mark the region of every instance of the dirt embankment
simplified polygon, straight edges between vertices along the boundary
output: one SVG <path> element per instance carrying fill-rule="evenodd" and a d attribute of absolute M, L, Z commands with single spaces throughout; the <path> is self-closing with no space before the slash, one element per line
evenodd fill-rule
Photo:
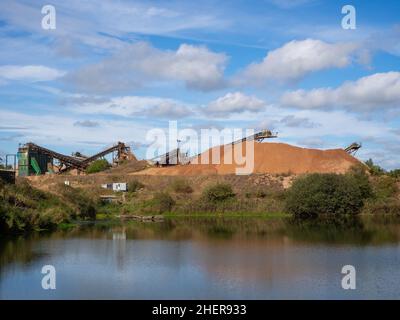
<path fill-rule="evenodd" d="M 216 175 L 235 174 L 237 168 L 243 168 L 244 166 L 239 164 L 234 155 L 242 153 L 245 158 L 248 153 L 247 162 L 254 158 L 253 170 L 251 172 L 255 174 L 294 174 L 317 173 L 345 173 L 351 166 L 360 164 L 361 162 L 347 153 L 342 149 L 323 150 L 302 148 L 282 143 L 254 143 L 254 157 L 251 156 L 251 152 L 246 152 L 246 143 L 241 144 L 237 144 L 234 148 L 230 145 L 226 148 L 222 146 L 215 147 L 205 152 L 194 160 L 191 164 L 171 167 L 157 168 L 151 168 L 131 174 L 162 175 L 180 175 L 184 176 L 197 175 Z M 203 164 L 202 159 L 209 159 L 209 164 Z M 197 161 L 198 164 L 193 164 Z"/>

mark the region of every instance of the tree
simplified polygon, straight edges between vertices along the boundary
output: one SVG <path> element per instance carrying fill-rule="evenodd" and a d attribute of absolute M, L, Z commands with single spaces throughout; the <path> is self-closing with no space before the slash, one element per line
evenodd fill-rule
<path fill-rule="evenodd" d="M 89 165 L 86 170 L 86 173 L 91 174 L 91 173 L 95 173 L 103 171 L 109 168 L 110 166 L 110 165 L 106 159 L 98 159 L 100 160 L 96 160 Z"/>
<path fill-rule="evenodd" d="M 203 191 L 203 198 L 210 202 L 219 202 L 227 200 L 231 198 L 235 197 L 235 193 L 233 191 L 231 185 L 224 183 L 217 183 L 217 184 L 209 186 Z"/>
<path fill-rule="evenodd" d="M 375 164 L 371 158 L 364 163 L 368 166 L 369 170 L 369 172 L 373 175 L 381 175 L 385 173 L 385 170 L 381 167 L 380 166 Z"/>
<path fill-rule="evenodd" d="M 343 175 L 331 174 L 312 174 L 296 179 L 288 191 L 286 199 L 286 208 L 289 212 L 299 217 L 310 217 L 327 214 L 329 215 L 356 214 L 360 211 L 364 204 L 364 200 L 370 196 L 372 192 L 368 182 L 364 179 L 350 174 Z"/>

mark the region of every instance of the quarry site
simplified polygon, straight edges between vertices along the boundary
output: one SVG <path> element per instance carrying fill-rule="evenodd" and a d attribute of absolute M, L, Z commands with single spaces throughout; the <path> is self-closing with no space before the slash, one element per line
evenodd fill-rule
<path fill-rule="evenodd" d="M 263 130 L 251 136 L 223 145 L 213 147 L 197 155 L 190 157 L 178 148 L 152 159 L 139 159 L 135 156 L 130 147 L 121 142 L 116 143 L 112 146 L 92 156 L 87 156 L 77 152 L 70 155 L 65 155 L 33 143 L 20 144 L 17 155 L 8 155 L 6 164 L 14 162 L 11 170 L 7 170 L 9 175 L 14 175 L 18 178 L 27 178 L 35 187 L 52 192 L 52 185 L 62 183 L 91 189 L 98 188 L 100 194 L 110 194 L 105 185 L 109 184 L 108 189 L 113 189 L 111 183 L 118 183 L 124 186 L 122 191 L 127 191 L 127 183 L 134 178 L 145 181 L 167 181 L 177 177 L 198 181 L 242 181 L 235 184 L 244 188 L 248 185 L 277 185 L 284 189 L 288 188 L 295 177 L 299 175 L 313 173 L 346 173 L 352 166 L 363 165 L 354 155 L 362 145 L 355 143 L 346 148 L 324 150 L 303 148 L 271 140 L 278 136 L 267 130 Z M 231 155 L 238 151 L 248 162 L 246 145 L 249 141 L 253 143 L 251 158 L 253 162 L 250 174 L 237 174 L 237 169 L 246 165 L 242 163 L 237 165 L 236 158 Z M 108 155 L 112 156 L 110 166 L 98 172 L 88 174 L 87 169 L 90 165 Z"/>

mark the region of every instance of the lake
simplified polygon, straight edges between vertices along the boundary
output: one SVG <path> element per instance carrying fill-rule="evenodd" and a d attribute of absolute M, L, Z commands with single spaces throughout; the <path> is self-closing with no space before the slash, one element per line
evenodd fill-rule
<path fill-rule="evenodd" d="M 297 221 L 287 218 L 172 218 L 158 223 L 120 222 L 99 222 L 92 224 L 84 224 L 72 229 L 10 238 L 0 238 L 0 299 L 384 299 L 400 299 L 400 218 L 384 217 L 352 218 L 337 220 Z M 43 290 L 41 284 L 43 275 L 41 271 L 44 265 L 53 265 L 56 271 L 56 290 Z M 344 265 L 353 265 L 356 271 L 356 290 L 344 290 L 341 283 L 344 276 L 341 272 Z"/>

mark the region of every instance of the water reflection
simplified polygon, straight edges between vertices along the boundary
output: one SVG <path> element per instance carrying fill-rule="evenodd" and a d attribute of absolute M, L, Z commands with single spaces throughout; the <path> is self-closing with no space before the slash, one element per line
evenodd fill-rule
<path fill-rule="evenodd" d="M 306 220 L 241 218 L 192 218 L 168 219 L 161 223 L 140 223 L 134 222 L 123 224 L 98 223 L 94 225 L 83 225 L 72 230 L 0 240 L 0 263 L 1 269 L 0 298 L 151 298 L 155 299 L 182 298 L 350 298 L 399 298 L 397 289 L 400 284 L 399 256 L 400 228 L 400 218 L 384 216 L 379 217 L 350 217 L 339 219 Z M 40 267 L 45 264 L 52 264 L 56 266 L 59 278 L 57 292 L 45 292 L 39 288 L 40 278 Z M 340 288 L 341 267 L 346 264 L 355 264 L 360 279 L 358 289 L 354 292 L 345 292 Z"/>
<path fill-rule="evenodd" d="M 398 243 L 400 239 L 400 219 L 396 216 L 370 216 L 362 218 L 358 216 L 344 216 L 344 217 L 309 219 L 304 220 L 292 218 L 287 220 L 285 228 L 286 234 L 293 239 L 311 242 L 322 243 L 357 245 L 376 245 L 392 243 Z"/>

